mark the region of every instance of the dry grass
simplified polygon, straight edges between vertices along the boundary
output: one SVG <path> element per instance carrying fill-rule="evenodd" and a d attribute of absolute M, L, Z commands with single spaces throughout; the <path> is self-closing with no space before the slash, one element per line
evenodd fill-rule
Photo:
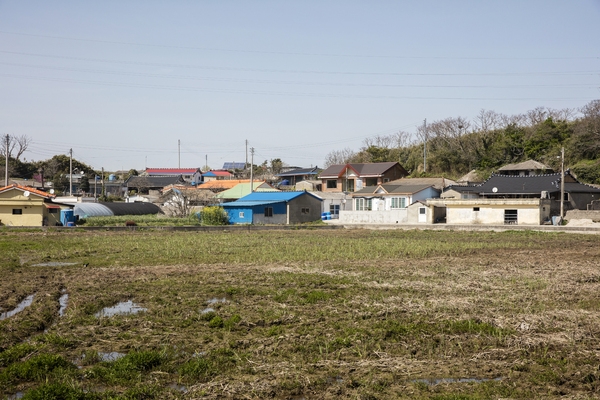
<path fill-rule="evenodd" d="M 570 398 L 597 398 L 600 385 L 600 239 L 596 236 L 517 232 L 476 234 L 463 232 L 276 231 L 263 233 L 166 233 L 162 232 L 112 233 L 6 233 L 0 236 L 0 249 L 5 251 L 7 262 L 0 269 L 0 312 L 9 310 L 30 293 L 37 293 L 32 307 L 0 323 L 0 381 L 5 396 L 23 390 L 33 394 L 39 389 L 68 387 L 85 398 L 314 398 L 417 398 L 462 399 L 563 397 Z M 48 367 L 40 376 L 14 372 L 31 365 L 26 361 L 42 354 L 57 356 L 82 368 Z M 129 299 L 149 309 L 144 313 L 97 319 L 93 314 L 103 308 Z M 121 364 L 100 362 L 95 354 L 114 351 L 129 355 Z M 58 299 L 63 289 L 70 295 L 65 317 L 58 317 Z M 78 265 L 58 267 L 33 267 L 43 261 L 73 261 Z M 185 386 L 186 393 L 177 390 L 173 384 Z M 447 379 L 437 384 L 426 383 L 436 379 Z"/>

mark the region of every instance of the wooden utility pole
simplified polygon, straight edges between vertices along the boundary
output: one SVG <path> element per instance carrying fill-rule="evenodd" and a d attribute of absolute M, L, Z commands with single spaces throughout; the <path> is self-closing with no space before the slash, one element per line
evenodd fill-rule
<path fill-rule="evenodd" d="M 560 213 L 561 221 L 564 216 L 564 181 L 565 177 L 564 166 L 564 147 L 562 147 L 561 152 L 561 192 L 560 197 L 561 195 L 560 206 Z"/>
<path fill-rule="evenodd" d="M 423 135 L 424 139 L 423 147 L 424 146 L 423 150 L 424 162 L 423 166 L 423 170 L 424 174 L 426 171 L 426 167 L 427 147 L 427 129 L 426 118 L 424 121 L 424 131 Z"/>
<path fill-rule="evenodd" d="M 249 150 L 251 151 L 251 155 L 250 174 L 250 193 L 253 193 L 254 189 L 253 188 L 253 163 L 254 149 L 253 147 Z"/>
<path fill-rule="evenodd" d="M 70 158 L 70 164 L 69 183 L 69 196 L 72 196 L 72 186 L 73 188 L 72 181 L 72 147 L 69 152 Z"/>
<path fill-rule="evenodd" d="M 9 146 L 10 138 L 8 134 L 6 134 L 5 141 L 6 139 L 5 146 L 5 186 L 9 186 L 8 170 L 9 164 L 8 159 L 9 161 Z"/>

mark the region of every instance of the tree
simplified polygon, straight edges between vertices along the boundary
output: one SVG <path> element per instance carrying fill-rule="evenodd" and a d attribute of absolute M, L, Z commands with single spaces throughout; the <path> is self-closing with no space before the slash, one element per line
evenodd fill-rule
<path fill-rule="evenodd" d="M 325 158 L 324 163 L 325 168 L 334 165 L 347 164 L 356 154 L 354 151 L 347 147 L 340 150 L 334 150 L 328 153 Z"/>
<path fill-rule="evenodd" d="M 13 136 L 9 135 L 8 147 L 9 159 L 13 158 L 18 161 L 22 155 L 28 148 L 31 142 L 31 138 L 26 135 L 17 136 Z M 7 145 L 5 137 L 2 137 L 0 148 L 0 153 L 5 156 Z"/>
<path fill-rule="evenodd" d="M 81 192 L 86 193 L 88 193 L 90 190 L 90 185 L 89 178 L 87 175 L 83 175 L 81 179 L 79 188 Z"/>
<path fill-rule="evenodd" d="M 277 159 L 272 159 L 270 163 L 271 163 L 271 173 L 275 175 L 281 173 L 282 169 L 284 165 L 283 161 L 279 158 L 275 158 Z"/>

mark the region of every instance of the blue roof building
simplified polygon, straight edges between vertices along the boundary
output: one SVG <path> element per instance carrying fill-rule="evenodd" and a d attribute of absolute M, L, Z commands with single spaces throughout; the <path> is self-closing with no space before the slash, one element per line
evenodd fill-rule
<path fill-rule="evenodd" d="M 317 197 L 309 192 L 254 192 L 233 202 L 225 203 L 222 206 L 229 215 L 230 224 L 295 224 L 315 221 L 321 219 L 321 198 Z"/>

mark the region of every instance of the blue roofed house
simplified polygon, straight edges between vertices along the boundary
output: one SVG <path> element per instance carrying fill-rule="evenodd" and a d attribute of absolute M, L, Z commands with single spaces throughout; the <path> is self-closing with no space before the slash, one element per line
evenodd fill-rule
<path fill-rule="evenodd" d="M 321 219 L 321 199 L 309 192 L 304 191 L 302 192 L 255 192 L 243 197 L 236 201 L 222 204 L 229 217 L 230 224 L 295 224 L 315 221 Z"/>

